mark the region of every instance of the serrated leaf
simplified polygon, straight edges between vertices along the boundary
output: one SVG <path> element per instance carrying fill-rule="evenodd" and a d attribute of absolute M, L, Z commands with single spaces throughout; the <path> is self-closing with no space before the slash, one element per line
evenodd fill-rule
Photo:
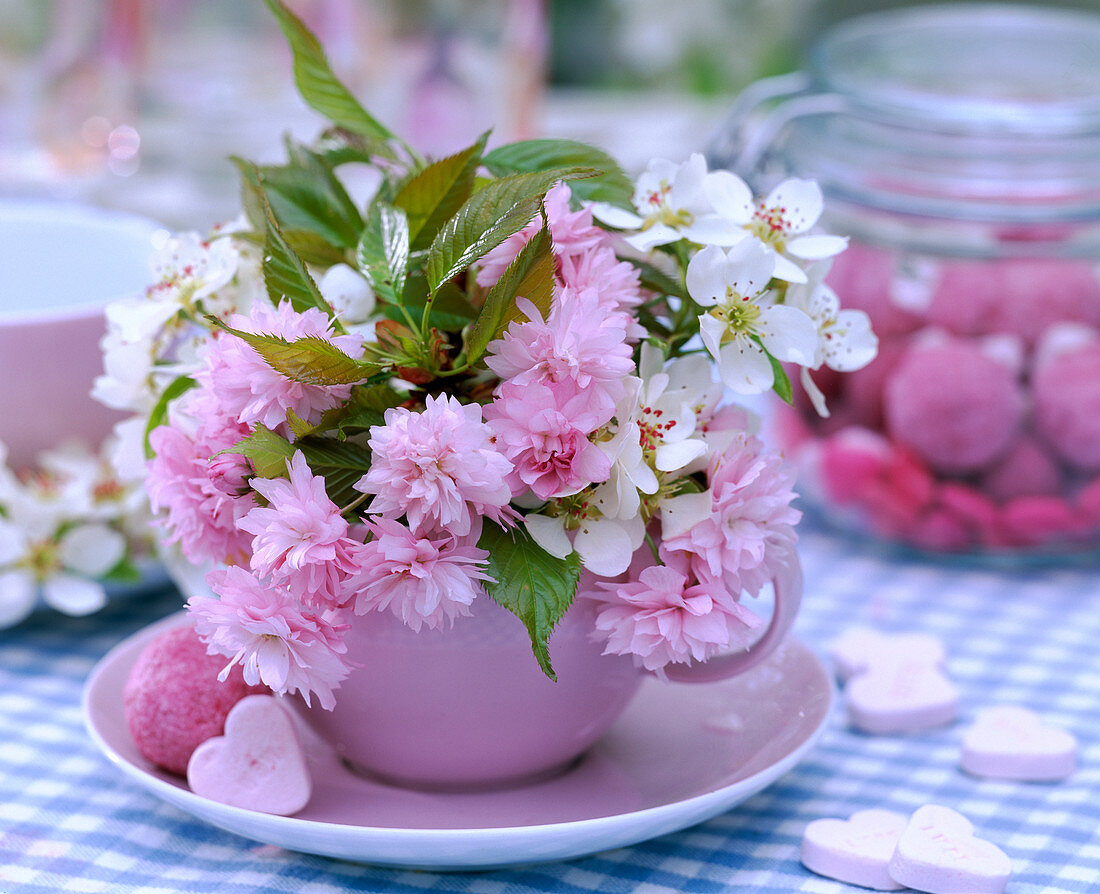
<path fill-rule="evenodd" d="M 549 656 L 548 640 L 556 625 L 571 605 L 574 598 L 581 571 L 579 556 L 575 553 L 564 559 L 559 559 L 542 549 L 522 526 L 507 530 L 486 520 L 478 546 L 490 552 L 487 572 L 496 582 L 483 581 L 483 587 L 493 600 L 516 615 L 524 624 L 528 631 L 536 659 L 547 677 L 556 680 Z"/>
<path fill-rule="evenodd" d="M 407 399 L 407 395 L 400 394 L 386 385 L 356 387 L 347 406 L 347 414 L 340 420 L 338 428 L 341 437 L 345 438 L 350 434 L 367 431 L 374 426 L 384 424 L 384 415 L 386 410 L 398 406 Z"/>
<path fill-rule="evenodd" d="M 167 422 L 169 405 L 174 400 L 197 384 L 195 380 L 186 376 L 180 376 L 175 379 L 167 386 L 158 399 L 151 412 L 144 433 L 144 454 L 147 459 L 152 459 L 155 454 L 150 444 L 150 436 L 153 430 Z"/>
<path fill-rule="evenodd" d="M 302 312 L 310 308 L 322 309 L 332 320 L 334 328 L 340 333 L 344 331 L 328 302 L 324 299 L 301 259 L 294 251 L 286 240 L 269 204 L 264 201 L 264 215 L 266 230 L 262 266 L 266 290 L 273 304 L 277 305 L 284 299 L 289 300 L 295 311 Z"/>
<path fill-rule="evenodd" d="M 528 224 L 536 214 L 539 200 L 553 184 L 563 179 L 595 175 L 594 171 L 576 168 L 560 168 L 548 171 L 508 176 L 490 182 L 474 194 L 444 226 L 432 242 L 426 262 L 426 274 L 430 290 L 433 294 L 439 287 Z"/>
<path fill-rule="evenodd" d="M 354 359 L 320 336 L 307 336 L 292 340 L 269 334 L 247 332 L 230 327 L 213 316 L 207 318 L 223 330 L 243 340 L 259 354 L 272 369 L 291 380 L 311 385 L 326 386 L 359 383 L 381 368 L 376 362 Z"/>
<path fill-rule="evenodd" d="M 647 261 L 634 258 L 619 258 L 629 262 L 639 271 L 640 279 L 640 284 L 643 288 L 661 295 L 673 296 L 685 300 L 690 300 L 688 294 L 679 281 L 663 271 L 655 265 Z"/>
<path fill-rule="evenodd" d="M 544 223 L 542 229 L 526 243 L 495 285 L 489 290 L 466 343 L 466 358 L 471 364 L 479 359 L 490 342 L 501 334 L 510 322 L 523 316 L 516 304 L 516 297 L 525 297 L 539 308 L 545 318 L 550 309 L 555 275 L 555 262 L 550 235 Z"/>
<path fill-rule="evenodd" d="M 371 454 L 369 448 L 347 441 L 338 441 L 334 439 L 309 437 L 297 441 L 293 446 L 302 451 L 313 473 L 323 477 L 329 498 L 339 507 L 345 506 L 363 495 L 352 487 L 370 470 Z"/>
<path fill-rule="evenodd" d="M 485 132 L 475 144 L 455 154 L 427 165 L 402 186 L 392 203 L 407 212 L 411 246 L 413 250 L 428 248 L 443 224 L 452 217 L 471 195 L 477 171 L 489 133 Z"/>
<path fill-rule="evenodd" d="M 304 230 L 284 230 L 284 237 L 293 252 L 301 258 L 304 263 L 326 268 L 339 263 L 344 263 L 347 259 L 344 251 L 316 233 Z"/>
<path fill-rule="evenodd" d="M 496 148 L 485 156 L 483 163 L 494 175 L 501 176 L 508 174 L 574 166 L 596 169 L 599 173 L 590 179 L 569 181 L 573 196 L 581 200 L 608 202 L 632 210 L 633 183 L 609 154 L 598 148 L 578 141 L 555 139 L 537 139 L 508 144 Z"/>
<path fill-rule="evenodd" d="M 434 296 L 428 316 L 428 326 L 444 331 L 460 331 L 478 315 L 478 310 L 473 307 L 465 293 L 452 283 L 444 283 Z M 424 294 L 412 300 L 406 299 L 405 306 L 416 320 L 422 317 L 426 303 L 426 283 Z M 403 323 L 404 317 L 398 308 L 383 308 L 383 314 L 390 319 Z"/>
<path fill-rule="evenodd" d="M 295 82 L 302 97 L 309 105 L 340 127 L 378 142 L 376 150 L 392 155 L 384 143 L 395 135 L 366 111 L 350 92 L 334 75 L 319 41 L 306 27 L 302 21 L 279 0 L 266 0 L 266 4 L 275 17 L 292 50 Z"/>
<path fill-rule="evenodd" d="M 390 304 L 400 304 L 405 285 L 409 254 L 410 240 L 409 224 L 404 210 L 377 200 L 371 208 L 357 248 L 356 258 L 359 269 L 370 282 L 377 297 Z"/>
<path fill-rule="evenodd" d="M 358 209 L 330 167 L 322 158 L 305 147 L 294 143 L 287 143 L 289 162 L 284 165 L 266 165 L 259 168 L 261 180 L 276 217 L 284 230 L 303 230 L 315 233 L 341 248 L 352 248 L 357 244 L 362 222 Z"/>
<path fill-rule="evenodd" d="M 293 457 L 296 447 L 286 439 L 262 425 L 258 425 L 254 432 L 221 453 L 242 455 L 250 461 L 257 477 L 268 479 L 288 477 L 287 461 Z"/>

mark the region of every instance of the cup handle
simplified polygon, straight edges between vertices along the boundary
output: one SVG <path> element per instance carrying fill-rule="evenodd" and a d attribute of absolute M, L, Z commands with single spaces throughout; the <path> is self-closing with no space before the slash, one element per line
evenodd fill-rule
<path fill-rule="evenodd" d="M 757 665 L 772 653 L 789 631 L 798 612 L 802 594 L 802 573 L 796 549 L 791 545 L 778 557 L 777 568 L 773 583 L 775 593 L 773 613 L 768 626 L 763 635 L 744 651 L 714 657 L 704 662 L 692 664 L 672 664 L 665 667 L 667 679 L 677 682 L 700 683 L 711 682 L 736 676 Z"/>

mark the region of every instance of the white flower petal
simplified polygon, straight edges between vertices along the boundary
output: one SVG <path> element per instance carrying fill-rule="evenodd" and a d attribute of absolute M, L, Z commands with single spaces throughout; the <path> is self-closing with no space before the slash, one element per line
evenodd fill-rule
<path fill-rule="evenodd" d="M 764 346 L 770 354 L 778 360 L 803 365 L 812 365 L 818 348 L 819 336 L 817 327 L 811 318 L 799 309 L 783 305 L 776 305 L 762 309 L 757 329 Z"/>
<path fill-rule="evenodd" d="M 803 389 L 810 400 L 815 410 L 821 418 L 829 418 L 830 413 L 826 405 L 825 397 L 810 376 L 810 372 L 808 367 L 803 367 L 800 372 L 800 379 Z"/>
<path fill-rule="evenodd" d="M 708 245 L 693 256 L 689 262 L 685 279 L 689 295 L 701 306 L 712 306 L 725 298 L 727 289 L 726 266 L 726 254 L 722 249 L 714 245 Z"/>
<path fill-rule="evenodd" d="M 717 215 L 709 214 L 698 217 L 690 224 L 680 229 L 682 237 L 703 245 L 731 246 L 739 243 L 749 238 L 749 234 L 735 222 L 726 219 Z"/>
<path fill-rule="evenodd" d="M 603 223 L 618 229 L 636 229 L 641 227 L 644 221 L 640 216 L 620 207 L 606 203 L 592 203 L 590 207 L 594 217 Z"/>
<path fill-rule="evenodd" d="M 624 527 L 611 520 L 601 519 L 585 523 L 578 531 L 573 545 L 578 553 L 585 568 L 600 576 L 613 577 L 623 573 L 628 569 L 635 548 L 632 544 L 630 535 Z"/>
<path fill-rule="evenodd" d="M 782 182 L 769 193 L 765 203 L 768 209 L 782 209 L 780 213 L 790 233 L 803 233 L 809 230 L 820 218 L 824 205 L 821 189 L 815 181 L 793 178 Z"/>
<path fill-rule="evenodd" d="M 762 347 L 746 337 L 737 337 L 722 348 L 718 359 L 721 378 L 729 388 L 740 394 L 758 394 L 769 390 L 774 382 L 774 374 L 771 365 Z"/>
<path fill-rule="evenodd" d="M 847 247 L 849 240 L 845 237 L 821 234 L 817 235 L 802 236 L 789 241 L 786 246 L 787 250 L 791 255 L 806 260 L 817 260 L 832 257 L 844 251 Z"/>
<path fill-rule="evenodd" d="M 26 535 L 20 526 L 0 519 L 0 567 L 14 562 L 25 554 L 29 546 Z"/>
<path fill-rule="evenodd" d="M 573 552 L 573 547 L 565 531 L 562 519 L 549 517 L 541 515 L 532 514 L 525 517 L 525 524 L 533 540 L 547 552 L 558 558 L 564 558 Z"/>
<path fill-rule="evenodd" d="M 66 574 L 57 574 L 45 581 L 42 589 L 45 602 L 50 606 L 66 614 L 77 616 L 89 614 L 98 610 L 106 603 L 106 593 L 102 586 L 88 579 Z"/>
<path fill-rule="evenodd" d="M 750 187 L 739 177 L 729 171 L 715 171 L 706 176 L 703 186 L 704 192 L 717 214 L 743 226 L 751 221 L 754 210 L 753 196 Z"/>
<path fill-rule="evenodd" d="M 30 614 L 37 600 L 37 589 L 34 579 L 27 571 L 10 571 L 0 575 L 0 628 L 12 626 Z"/>
<path fill-rule="evenodd" d="M 691 438 L 676 442 L 663 444 L 655 450 L 655 465 L 658 470 L 668 472 L 675 471 L 684 467 L 707 452 L 707 445 L 703 440 Z"/>
<path fill-rule="evenodd" d="M 634 248 L 640 251 L 647 251 L 657 246 L 679 241 L 682 237 L 678 231 L 663 224 L 656 224 L 636 234 L 625 237 L 625 241 Z"/>
<path fill-rule="evenodd" d="M 755 296 L 764 290 L 774 274 L 777 256 L 775 252 L 756 239 L 748 239 L 732 248 L 727 256 L 726 269 L 726 280 L 736 294 L 744 296 Z"/>
<path fill-rule="evenodd" d="M 790 259 L 780 254 L 776 254 L 775 259 L 775 268 L 773 274 L 774 277 L 789 283 L 801 284 L 808 282 L 808 277 L 805 271 Z"/>
<path fill-rule="evenodd" d="M 125 554 L 126 548 L 125 538 L 118 532 L 103 525 L 88 524 L 76 527 L 65 533 L 59 543 L 59 555 L 63 565 L 68 568 L 90 577 L 99 577 L 114 568 Z"/>
<path fill-rule="evenodd" d="M 671 182 L 672 186 L 669 195 L 669 205 L 674 211 L 686 210 L 694 214 L 706 211 L 709 203 L 702 188 L 707 175 L 707 166 L 704 156 L 700 153 L 694 153 L 678 169 Z"/>
<path fill-rule="evenodd" d="M 710 516 L 713 508 L 712 493 L 708 490 L 700 493 L 686 493 L 663 500 L 660 505 L 662 532 L 662 538 L 667 540 L 681 535 Z"/>
<path fill-rule="evenodd" d="M 728 329 L 728 324 L 709 314 L 704 314 L 699 317 L 700 337 L 708 351 L 715 359 L 719 358 L 722 338 Z"/>
<path fill-rule="evenodd" d="M 857 310 L 841 310 L 836 318 L 836 322 L 827 330 L 827 336 L 824 340 L 824 355 L 826 366 L 840 372 L 850 372 L 864 367 L 874 359 L 878 350 L 878 339 L 872 330 L 870 319 L 865 312 Z"/>

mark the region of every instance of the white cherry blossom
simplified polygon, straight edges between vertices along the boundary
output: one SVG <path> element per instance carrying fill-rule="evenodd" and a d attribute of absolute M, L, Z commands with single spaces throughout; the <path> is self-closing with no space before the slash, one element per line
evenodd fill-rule
<path fill-rule="evenodd" d="M 818 339 L 813 363 L 801 369 L 800 379 L 802 386 L 820 416 L 825 417 L 829 415 L 824 396 L 810 376 L 810 369 L 819 369 L 822 365 L 839 372 L 849 372 L 862 368 L 872 361 L 877 354 L 878 340 L 872 329 L 868 315 L 860 310 L 842 309 L 836 292 L 821 280 L 828 269 L 828 265 L 817 265 L 818 269 L 813 271 L 808 283 L 791 287 L 786 296 L 787 304 L 803 311 L 815 323 Z"/>
<path fill-rule="evenodd" d="M 715 246 L 705 247 L 691 259 L 686 276 L 688 292 L 698 305 L 712 309 L 699 317 L 701 338 L 709 353 L 716 359 L 722 379 L 733 391 L 742 394 L 762 393 L 773 386 L 774 374 L 768 354 L 780 361 L 810 366 L 814 361 L 818 338 L 814 322 L 800 309 L 776 303 L 776 294 L 766 289 L 775 269 L 774 254 L 756 240 L 745 240 L 726 252 Z"/>
<path fill-rule="evenodd" d="M 593 204 L 593 213 L 599 219 L 610 226 L 641 231 L 625 238 L 636 249 L 643 251 L 684 239 L 703 244 L 732 245 L 744 238 L 745 234 L 739 225 L 715 212 L 704 188 L 707 175 L 706 161 L 701 154 L 695 153 L 682 165 L 663 159 L 653 159 L 636 183 L 633 201 L 637 214 L 608 204 Z"/>
<path fill-rule="evenodd" d="M 815 181 L 792 178 L 780 183 L 763 199 L 753 204 L 748 186 L 733 174 L 726 172 L 714 172 L 705 179 L 705 192 L 716 213 L 741 227 L 767 248 L 775 257 L 774 277 L 792 283 L 805 283 L 809 278 L 800 263 L 832 257 L 847 248 L 847 239 L 839 236 L 809 233 L 819 220 L 824 204 L 820 188 Z"/>
<path fill-rule="evenodd" d="M 375 308 L 375 296 L 369 283 L 363 275 L 346 264 L 339 263 L 332 266 L 324 273 L 318 284 L 320 292 L 339 318 L 346 323 L 361 323 L 367 320 Z"/>

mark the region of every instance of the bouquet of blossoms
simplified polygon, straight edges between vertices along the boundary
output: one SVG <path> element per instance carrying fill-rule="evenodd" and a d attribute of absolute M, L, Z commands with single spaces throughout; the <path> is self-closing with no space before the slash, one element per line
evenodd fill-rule
<path fill-rule="evenodd" d="M 282 4 L 270 3 L 294 50 L 296 81 L 305 99 L 334 123 L 313 145 L 288 144 L 286 164 L 258 167 L 240 160 L 245 218 L 204 238 L 179 236 L 162 247 L 159 282 L 139 301 L 112 313 L 102 391 L 139 410 L 148 450 L 147 493 L 188 561 L 218 566 L 206 578 L 215 596 L 193 596 L 187 605 L 211 651 L 243 665 L 246 680 L 331 705 L 348 668 L 341 636 L 351 616 L 390 611 L 414 629 L 447 627 L 479 600 L 494 599 L 526 624 L 538 663 L 553 677 L 547 637 L 576 598 L 597 600 L 595 637 L 652 670 L 743 646 L 758 622 L 739 599 L 759 592 L 796 536 L 791 473 L 753 435 L 749 414 L 722 401 L 724 392 L 791 394 L 785 364 L 815 368 L 852 369 L 873 357 L 876 345 L 864 315 L 843 310 L 821 278 L 823 262 L 846 247 L 844 238 L 810 233 L 821 211 L 821 193 L 813 182 L 788 180 L 760 201 L 730 172 L 709 172 L 699 154 L 680 165 L 655 160 L 634 184 L 604 152 L 571 141 L 537 140 L 487 148 L 488 135 L 446 159 L 424 159 L 367 113 L 333 76 L 317 42 Z M 368 198 L 351 189 L 352 176 L 375 187 Z"/>

